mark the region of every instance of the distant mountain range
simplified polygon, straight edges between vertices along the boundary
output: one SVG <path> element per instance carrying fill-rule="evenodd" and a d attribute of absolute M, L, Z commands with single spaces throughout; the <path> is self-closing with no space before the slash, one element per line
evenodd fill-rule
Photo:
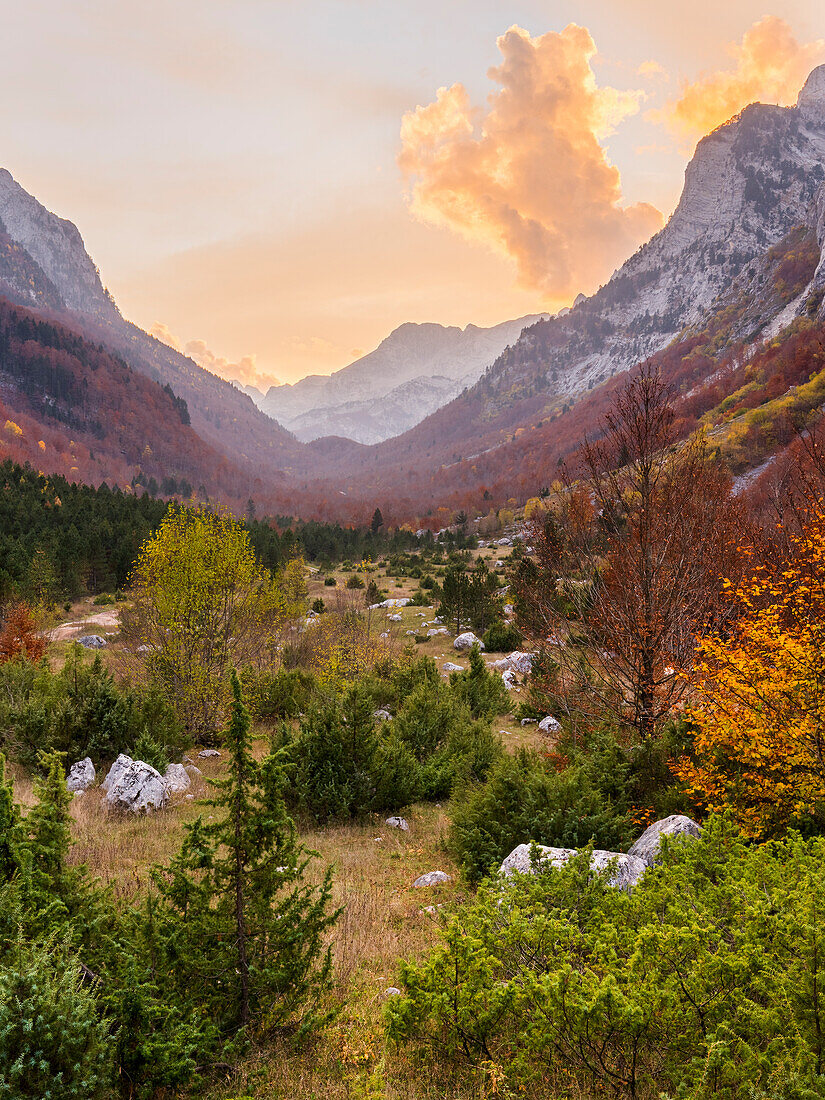
<path fill-rule="evenodd" d="M 5 172 L 0 172 L 0 294 L 28 312 L 7 316 L 13 338 L 8 353 L 0 352 L 0 403 L 23 434 L 3 443 L 18 452 L 30 443 L 32 460 L 63 473 L 79 468 L 69 445 L 83 443 L 89 479 L 182 478 L 191 483 L 202 467 L 204 490 L 236 504 L 252 496 L 270 509 L 356 521 L 368 517 L 377 504 L 390 523 L 455 507 L 485 510 L 512 497 L 524 498 L 548 482 L 608 406 L 625 371 L 652 356 L 675 387 L 685 432 L 700 423 L 710 431 L 737 472 L 761 463 L 788 440 L 779 420 L 782 410 L 825 406 L 825 65 L 813 71 L 792 108 L 753 104 L 701 141 L 686 171 L 684 192 L 671 220 L 592 296 L 578 299 L 571 311 L 547 319 L 527 317 L 488 329 L 403 324 L 371 353 L 328 378 L 314 377 L 255 396 L 274 420 L 237 387 L 217 378 L 122 318 L 73 225 L 49 213 Z M 72 356 L 68 376 L 48 373 L 64 353 Z M 39 423 L 50 432 L 45 452 L 33 438 Z M 166 430 L 191 443 L 163 449 Z M 37 320 L 61 327 L 57 336 L 38 333 Z M 158 389 L 144 391 L 130 380 L 134 371 Z M 93 363 L 108 354 L 104 386 Z M 113 428 L 122 433 L 126 445 L 113 452 Z M 191 424 L 182 424 L 179 398 L 186 402 Z M 137 403 L 154 410 L 152 430 Z M 95 449 L 94 432 L 100 430 L 107 442 Z M 27 348 L 13 344 L 29 331 Z"/>
<path fill-rule="evenodd" d="M 377 443 L 407 430 L 472 385 L 506 347 L 517 340 L 523 329 L 548 315 L 532 315 L 484 329 L 471 324 L 463 329 L 435 324 L 405 323 L 394 330 L 375 350 L 329 376 L 308 376 L 296 383 L 271 387 L 263 399 L 255 399 L 262 409 L 293 432 L 299 440 L 309 441 L 328 435 L 346 437 L 365 444 Z"/>

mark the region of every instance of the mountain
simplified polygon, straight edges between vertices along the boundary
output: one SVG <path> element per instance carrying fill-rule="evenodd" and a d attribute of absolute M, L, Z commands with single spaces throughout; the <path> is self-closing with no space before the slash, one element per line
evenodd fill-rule
<path fill-rule="evenodd" d="M 468 325 L 464 329 L 433 324 L 402 323 L 375 350 L 329 376 L 309 376 L 296 383 L 271 387 L 259 406 L 293 432 L 299 440 L 308 441 L 327 435 L 347 437 L 362 443 L 376 443 L 403 432 L 471 385 L 508 345 L 517 340 L 523 329 L 539 320 L 541 316 L 528 316 L 487 328 Z"/>
<path fill-rule="evenodd" d="M 106 292 L 74 226 L 52 215 L 4 173 L 0 173 L 0 294 L 27 311 L 0 359 L 0 418 L 11 422 L 0 437 L 9 453 L 80 470 L 83 477 L 156 478 L 194 479 L 202 468 L 204 487 L 236 506 L 251 496 L 271 511 L 354 521 L 368 518 L 377 505 L 390 523 L 461 508 L 485 510 L 532 495 L 554 478 L 559 462 L 573 461 L 582 436 L 592 433 L 633 364 L 651 358 L 674 388 L 683 433 L 703 426 L 738 475 L 769 462 L 790 440 L 792 418 L 825 408 L 825 65 L 813 71 L 792 108 L 754 104 L 700 141 L 685 174 L 683 195 L 669 222 L 595 293 L 554 318 L 525 318 L 488 329 L 403 324 L 374 351 L 333 376 L 270 389 L 264 403 L 312 442 L 304 442 L 255 406 L 250 396 L 125 321 Z M 456 396 L 397 437 L 382 438 L 456 392 Z M 178 416 L 184 402 L 191 424 Z"/>
<path fill-rule="evenodd" d="M 45 317 L 70 327 L 93 343 L 102 342 L 138 372 L 169 386 L 187 402 L 193 426 L 201 438 L 233 463 L 277 478 L 302 450 L 294 436 L 259 410 L 249 396 L 233 385 L 200 367 L 191 359 L 164 344 L 123 318 L 110 294 L 102 285 L 98 270 L 87 253 L 81 235 L 72 223 L 58 217 L 22 188 L 6 170 L 0 169 L 0 294 L 15 303 L 42 311 Z"/>
<path fill-rule="evenodd" d="M 700 141 L 687 169 L 681 200 L 665 227 L 633 255 L 593 296 L 579 299 L 569 313 L 530 325 L 468 391 L 399 437 L 348 457 L 337 470 L 342 492 L 376 497 L 391 486 L 409 506 L 446 500 L 496 498 L 536 490 L 596 423 L 623 371 L 655 355 L 684 383 L 680 355 L 702 366 L 689 372 L 691 388 L 706 384 L 738 342 L 741 357 L 753 357 L 766 339 L 776 340 L 789 325 L 825 321 L 825 185 L 825 65 L 813 71 L 792 108 L 753 104 Z"/>

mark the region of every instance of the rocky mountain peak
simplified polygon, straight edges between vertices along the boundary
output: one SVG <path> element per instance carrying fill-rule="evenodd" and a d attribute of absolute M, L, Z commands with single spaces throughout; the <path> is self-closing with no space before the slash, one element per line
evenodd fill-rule
<path fill-rule="evenodd" d="M 825 65 L 820 65 L 811 72 L 799 94 L 797 102 L 797 107 L 806 118 L 812 118 L 818 120 L 821 124 L 825 124 Z"/>
<path fill-rule="evenodd" d="M 87 253 L 80 233 L 74 224 L 53 214 L 18 184 L 7 170 L 0 168 L 0 219 L 9 237 L 23 248 L 59 293 L 66 308 L 101 319 L 118 316 L 117 307 L 102 285 L 97 268 Z"/>

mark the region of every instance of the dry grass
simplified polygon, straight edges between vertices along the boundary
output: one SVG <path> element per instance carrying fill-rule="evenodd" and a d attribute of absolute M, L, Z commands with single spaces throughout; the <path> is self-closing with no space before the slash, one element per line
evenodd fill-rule
<path fill-rule="evenodd" d="M 301 841 L 319 854 L 306 871 L 311 881 L 319 881 L 328 865 L 333 868 L 333 903 L 342 913 L 330 936 L 335 968 L 329 1004 L 338 1011 L 335 1020 L 309 1048 L 260 1051 L 245 1061 L 232 1076 L 216 1084 L 208 1094 L 210 1100 L 253 1095 L 258 1100 L 347 1100 L 354 1095 L 391 1100 L 465 1100 L 484 1094 L 466 1083 L 445 1082 L 384 1044 L 382 1019 L 386 988 L 398 983 L 398 963 L 401 958 L 421 958 L 438 940 L 442 921 L 467 894 L 442 844 L 448 821 L 445 807 L 420 804 L 408 811 L 409 834 L 387 827 L 381 818 L 323 829 L 301 827 Z M 179 848 L 186 823 L 212 811 L 197 802 L 209 792 L 205 782 L 200 782 L 163 812 L 147 817 L 124 817 L 105 810 L 98 787 L 72 802 L 74 844 L 71 861 L 87 864 L 92 873 L 111 888 L 115 904 L 133 904 L 149 886 L 149 867 L 169 860 Z M 412 641 L 407 632 L 436 617 L 434 609 L 411 607 L 373 612 L 369 624 L 373 633 L 390 632 L 392 651 Z M 511 715 L 493 721 L 507 749 L 547 744 L 534 725 L 522 728 Z M 447 660 L 466 668 L 469 660 L 452 649 L 452 637 L 441 635 L 416 645 L 416 652 L 432 656 L 440 668 Z M 439 888 L 412 890 L 415 877 L 434 868 L 453 874 L 453 883 Z M 392 598 L 412 595 L 419 581 L 405 577 L 397 588 L 393 577 L 374 575 Z M 115 637 L 100 656 L 118 674 L 124 672 L 123 648 Z M 34 800 L 30 780 L 18 769 L 14 771 L 17 800 L 29 806 Z M 336 591 L 312 576 L 309 581 L 310 600 L 320 596 L 333 605 Z M 206 778 L 222 775 L 226 761 L 194 759 Z M 76 622 L 97 610 L 89 600 L 74 606 L 65 618 Z M 50 647 L 53 668 L 63 662 L 67 642 Z M 361 1090 L 372 1073 L 384 1074 L 373 1092 Z M 265 752 L 266 738 L 258 738 L 255 755 Z M 338 573 L 338 592 L 343 588 L 347 574 Z M 401 613 L 401 623 L 390 623 L 388 615 Z M 513 693 L 514 707 L 523 694 Z M 347 594 L 361 599 L 361 591 Z"/>
<path fill-rule="evenodd" d="M 210 1098 L 248 1096 L 347 1099 L 355 1082 L 372 1072 L 389 1053 L 384 1050 L 382 1015 L 386 989 L 398 981 L 398 960 L 423 955 L 437 940 L 442 918 L 466 897 L 456 870 L 442 847 L 448 819 L 444 806 L 421 805 L 408 811 L 409 833 L 387 826 L 380 817 L 342 826 L 300 829 L 301 841 L 319 855 L 308 865 L 307 879 L 319 882 L 327 866 L 333 867 L 333 903 L 342 913 L 330 936 L 335 968 L 329 1006 L 338 1010 L 334 1021 L 309 1048 L 261 1052 L 247 1060 L 230 1079 L 215 1086 Z M 94 787 L 72 802 L 73 836 L 72 863 L 86 863 L 92 873 L 111 888 L 114 904 L 133 904 L 149 887 L 149 867 L 168 860 L 179 847 L 185 824 L 209 808 L 180 796 L 167 810 L 135 818 L 106 810 L 99 787 Z M 407 1100 L 429 1100 L 450 1095 L 468 1097 L 468 1092 L 448 1092 L 402 1062 L 389 1064 L 386 1096 Z M 412 889 L 413 880 L 433 868 L 451 873 L 454 882 L 437 888 Z M 34 801 L 30 781 L 20 769 L 13 769 L 17 800 L 29 806 Z M 196 760 L 206 775 L 221 776 L 226 760 Z M 202 780 L 190 792 L 202 798 L 209 788 Z M 255 748 L 264 751 L 261 738 Z"/>

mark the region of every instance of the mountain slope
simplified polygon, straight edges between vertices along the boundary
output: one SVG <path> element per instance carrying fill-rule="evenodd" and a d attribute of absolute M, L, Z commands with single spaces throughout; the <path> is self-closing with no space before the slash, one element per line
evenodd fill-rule
<path fill-rule="evenodd" d="M 329 376 L 309 376 L 292 385 L 271 386 L 260 406 L 306 442 L 327 435 L 345 436 L 362 443 L 375 443 L 403 432 L 477 380 L 485 368 L 539 316 L 529 316 L 484 329 L 470 324 L 463 329 L 435 324 L 405 323 L 394 330 L 375 350 Z"/>
<path fill-rule="evenodd" d="M 712 373 L 722 347 L 737 340 L 758 340 L 773 322 L 790 323 L 795 315 L 824 308 L 811 294 L 825 287 L 825 261 L 821 260 L 825 226 L 825 66 L 813 71 L 793 108 L 753 105 L 701 141 L 686 171 L 683 197 L 667 225 L 631 257 L 595 295 L 580 301 L 568 314 L 531 325 L 471 389 L 400 437 L 350 457 L 340 471 L 344 492 L 376 495 L 382 486 L 402 489 L 407 500 L 433 501 L 495 484 L 499 494 L 527 484 L 527 471 L 517 468 L 520 454 L 532 469 L 542 465 L 546 482 L 559 458 L 573 448 L 570 429 L 577 422 L 580 434 L 592 427 L 610 379 L 680 340 L 682 334 L 715 328 L 718 343 L 704 365 Z M 788 262 L 800 269 L 777 289 L 775 266 Z M 726 311 L 740 309 L 739 327 L 723 323 Z M 529 438 L 538 453 L 530 456 Z"/>
<path fill-rule="evenodd" d="M 276 475 L 302 451 L 294 437 L 257 408 L 250 397 L 124 319 L 102 284 L 96 267 L 86 252 L 81 235 L 72 223 L 56 216 L 23 189 L 6 170 L 0 169 L 0 294 L 21 305 L 42 310 L 48 318 L 70 326 L 93 342 L 101 341 L 122 357 L 137 371 L 172 388 L 187 401 L 193 425 L 200 436 L 233 462 L 248 463 L 257 470 Z"/>

